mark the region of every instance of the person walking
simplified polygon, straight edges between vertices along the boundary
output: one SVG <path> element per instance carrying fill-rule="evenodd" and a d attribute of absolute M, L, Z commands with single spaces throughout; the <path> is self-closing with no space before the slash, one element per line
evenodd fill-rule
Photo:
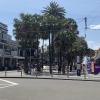
<path fill-rule="evenodd" d="M 79 63 L 77 63 L 77 76 L 81 76 L 81 64 Z"/>

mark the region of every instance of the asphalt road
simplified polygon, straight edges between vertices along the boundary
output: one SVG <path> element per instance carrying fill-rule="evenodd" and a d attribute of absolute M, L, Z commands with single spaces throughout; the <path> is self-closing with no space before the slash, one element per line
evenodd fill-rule
<path fill-rule="evenodd" d="M 9 85 L 10 83 L 11 82 L 18 83 L 18 85 L 11 86 L 4 88 L 0 88 L 0 100 L 100 100 L 100 83 L 98 82 L 79 81 L 63 80 L 57 80 L 41 79 L 3 79 L 9 81 Z M 1 82 L 2 84 L 4 83 L 2 82 Z"/>

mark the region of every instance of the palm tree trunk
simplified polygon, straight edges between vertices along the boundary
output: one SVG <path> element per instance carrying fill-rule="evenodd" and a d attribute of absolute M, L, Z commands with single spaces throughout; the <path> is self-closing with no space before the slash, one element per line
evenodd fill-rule
<path fill-rule="evenodd" d="M 72 56 L 72 50 L 70 53 L 70 72 L 72 72 L 73 63 Z"/>
<path fill-rule="evenodd" d="M 24 71 L 27 75 L 28 73 L 28 60 L 27 53 L 27 49 L 24 49 L 24 58 L 25 56 L 24 63 Z"/>
<path fill-rule="evenodd" d="M 65 74 L 65 55 L 63 54 L 62 60 L 63 58 L 62 63 L 62 73 Z"/>
<path fill-rule="evenodd" d="M 52 32 L 51 36 L 52 34 L 51 38 L 52 36 L 51 41 L 51 46 L 52 44 L 51 48 L 52 46 L 52 51 L 51 49 L 52 53 L 51 51 L 52 55 L 51 62 L 53 65 L 54 61 L 54 42 L 53 44 L 54 38 L 54 34 Z"/>
<path fill-rule="evenodd" d="M 37 35 L 37 71 L 40 71 L 39 62 L 39 53 L 38 42 L 38 32 Z"/>
<path fill-rule="evenodd" d="M 58 69 L 58 73 L 61 73 L 62 63 L 62 59 L 61 48 L 60 49 L 60 50 L 58 54 L 59 56 L 59 62 Z"/>
<path fill-rule="evenodd" d="M 59 51 L 57 54 L 57 58 L 58 70 L 58 74 L 59 72 L 59 64 L 60 66 L 59 57 Z"/>
<path fill-rule="evenodd" d="M 50 35 L 51 35 L 49 31 L 49 63 L 50 69 L 49 67 L 50 73 L 51 74 L 52 74 L 52 70 L 51 59 L 51 40 Z"/>
<path fill-rule="evenodd" d="M 42 47 L 42 68 L 43 70 L 43 66 L 44 54 L 44 40 L 43 38 Z"/>

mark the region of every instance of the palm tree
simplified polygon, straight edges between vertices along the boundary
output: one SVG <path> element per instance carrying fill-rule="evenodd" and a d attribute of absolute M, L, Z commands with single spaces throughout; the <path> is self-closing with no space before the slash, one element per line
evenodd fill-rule
<path fill-rule="evenodd" d="M 50 5 L 46 7 L 43 11 L 43 13 L 47 15 L 61 18 L 61 19 L 65 17 L 65 9 L 64 8 L 59 6 L 57 3 L 58 2 L 50 2 Z"/>
<path fill-rule="evenodd" d="M 76 35 L 77 29 L 77 25 L 75 21 L 73 19 L 69 18 L 68 19 L 64 19 L 63 23 L 63 27 L 61 31 L 62 32 L 60 32 L 57 34 L 56 35 L 54 43 L 55 41 L 55 47 L 58 53 L 58 63 L 59 61 L 58 66 L 58 72 L 61 72 L 61 68 L 64 75 L 65 71 L 65 67 L 64 64 L 66 57 L 65 55 L 67 55 L 68 67 L 71 62 L 72 54 L 72 45 L 76 39 L 77 33 Z"/>
<path fill-rule="evenodd" d="M 84 37 L 81 37 L 77 36 L 76 39 L 77 40 L 73 43 L 72 48 L 72 52 L 75 53 L 75 56 L 80 56 L 81 57 L 81 61 L 84 55 L 85 56 L 88 50 L 88 46 L 86 41 L 85 41 Z"/>
<path fill-rule="evenodd" d="M 44 41 L 48 39 L 49 37 L 49 35 L 46 29 L 46 24 L 43 18 L 43 16 L 41 16 L 40 23 L 40 32 L 39 35 L 41 40 L 42 38 L 42 56 L 41 54 L 42 58 L 41 56 L 42 60 L 42 67 L 43 69 L 43 65 L 44 55 Z"/>
<path fill-rule="evenodd" d="M 55 39 L 54 43 L 58 57 L 58 72 L 60 73 L 62 71 L 64 75 L 65 73 L 65 64 L 66 54 L 68 51 L 70 47 L 70 42 L 67 32 L 61 32 L 58 34 L 57 35 Z"/>
<path fill-rule="evenodd" d="M 67 22 L 66 22 L 65 26 L 67 30 L 66 29 L 69 39 L 70 46 L 68 51 L 67 52 L 67 56 L 68 66 L 68 70 L 70 65 L 70 72 L 72 70 L 73 62 L 72 63 L 73 58 L 73 54 L 74 55 L 72 51 L 72 46 L 75 41 L 78 34 L 79 34 L 78 29 L 78 28 L 77 24 L 75 20 L 71 18 L 67 18 Z"/>
<path fill-rule="evenodd" d="M 28 73 L 28 69 L 27 65 L 28 67 L 28 61 L 27 63 L 28 59 L 27 55 L 28 57 L 27 52 L 27 50 L 28 52 L 30 48 L 31 48 L 37 49 L 37 55 L 38 53 L 38 47 L 39 43 L 38 39 L 39 25 L 39 15 L 35 14 L 33 15 L 30 14 L 26 14 L 22 13 L 21 15 L 20 13 L 20 18 L 15 18 L 14 21 L 14 34 L 22 49 L 23 48 L 25 52 L 25 56 L 24 54 L 25 58 L 25 62 L 24 60 L 25 67 L 24 70 L 25 68 L 25 73 Z"/>
<path fill-rule="evenodd" d="M 46 23 L 48 27 L 49 37 L 49 55 L 50 59 L 49 57 L 50 61 L 50 72 L 52 75 L 52 69 L 51 62 L 53 65 L 53 61 L 54 57 L 53 59 L 54 51 L 54 43 L 53 45 L 54 37 L 55 37 L 54 34 L 61 30 L 61 29 L 60 25 L 61 27 L 61 23 L 63 19 L 65 16 L 65 9 L 64 8 L 59 6 L 56 2 L 50 2 L 50 5 L 46 7 L 43 11 L 43 13 Z"/>

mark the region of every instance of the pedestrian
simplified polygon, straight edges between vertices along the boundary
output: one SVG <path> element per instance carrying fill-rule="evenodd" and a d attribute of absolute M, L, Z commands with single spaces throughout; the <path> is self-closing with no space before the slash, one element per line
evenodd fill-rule
<path fill-rule="evenodd" d="M 31 73 L 30 71 L 31 75 L 32 75 L 34 71 L 32 62 L 30 65 L 30 69 Z"/>
<path fill-rule="evenodd" d="M 31 74 L 31 65 L 32 64 L 28 63 L 28 73 Z"/>
<path fill-rule="evenodd" d="M 22 62 L 20 65 L 20 66 L 21 71 L 24 67 L 24 64 Z"/>
<path fill-rule="evenodd" d="M 79 63 L 77 63 L 77 76 L 81 76 L 81 64 Z"/>
<path fill-rule="evenodd" d="M 82 63 L 82 68 L 84 76 L 84 79 L 86 79 L 87 75 L 87 57 L 85 57 Z"/>
<path fill-rule="evenodd" d="M 17 71 L 21 70 L 20 69 L 20 67 L 18 66 L 20 66 L 18 62 L 16 64 Z"/>
<path fill-rule="evenodd" d="M 94 68 L 95 64 L 93 60 L 91 63 L 91 73 L 94 74 Z"/>

